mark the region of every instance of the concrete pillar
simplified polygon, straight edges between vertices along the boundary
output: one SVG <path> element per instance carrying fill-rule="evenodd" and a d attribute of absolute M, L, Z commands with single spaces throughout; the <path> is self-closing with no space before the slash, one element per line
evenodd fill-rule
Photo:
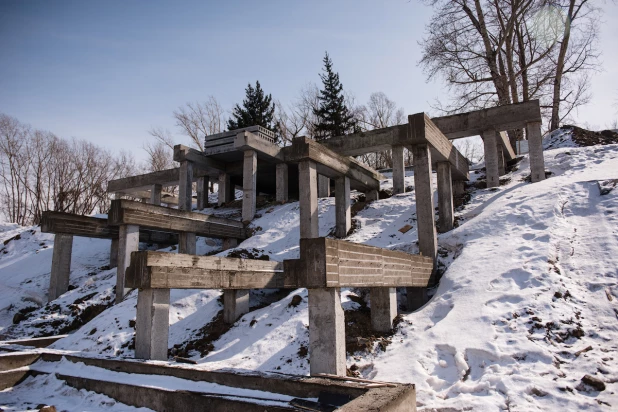
<path fill-rule="evenodd" d="M 350 193 L 350 181 L 348 177 L 343 176 L 335 179 L 335 198 L 336 220 L 335 236 L 339 238 L 343 238 L 347 236 L 347 234 L 351 228 L 351 216 Z"/>
<path fill-rule="evenodd" d="M 154 205 L 161 205 L 161 201 L 162 185 L 158 184 L 154 184 L 151 188 L 151 194 L 150 203 Z"/>
<path fill-rule="evenodd" d="M 118 259 L 118 251 L 119 241 L 117 238 L 111 240 L 110 250 L 109 265 L 109 269 L 117 267 Z"/>
<path fill-rule="evenodd" d="M 237 247 L 238 243 L 238 239 L 232 238 L 224 238 L 223 241 L 222 247 L 222 251 Z"/>
<path fill-rule="evenodd" d="M 397 314 L 397 295 L 396 288 L 383 288 L 375 287 L 370 289 L 371 319 L 372 329 L 377 332 L 390 332 L 393 327 L 393 321 Z"/>
<path fill-rule="evenodd" d="M 240 290 L 224 290 L 224 322 L 228 324 L 232 324 L 245 314 L 249 312 L 249 290 L 245 289 Z"/>
<path fill-rule="evenodd" d="M 209 176 L 204 176 L 197 179 L 197 209 L 202 210 L 208 207 L 209 185 Z"/>
<path fill-rule="evenodd" d="M 498 151 L 496 134 L 496 130 L 486 130 L 482 132 L 482 136 L 484 144 L 484 152 L 486 171 L 486 176 L 487 188 L 499 187 L 499 172 Z"/>
<path fill-rule="evenodd" d="M 230 178 L 229 174 L 220 171 L 218 181 L 218 205 L 221 206 L 222 204 L 230 202 L 232 200 L 231 191 L 232 193 Z"/>
<path fill-rule="evenodd" d="M 179 253 L 184 254 L 196 255 L 196 234 L 188 232 L 186 233 L 179 233 Z"/>
<path fill-rule="evenodd" d="M 452 230 L 454 226 L 454 218 L 453 195 L 451 171 L 451 166 L 449 162 L 438 162 L 437 167 L 438 204 L 439 209 L 439 231 L 442 233 Z"/>
<path fill-rule="evenodd" d="M 65 234 L 56 234 L 54 238 L 54 245 L 52 259 L 52 264 L 50 278 L 50 283 L 48 295 L 48 301 L 54 300 L 68 291 L 70 275 L 73 236 Z"/>
<path fill-rule="evenodd" d="M 370 202 L 374 201 L 379 200 L 379 191 L 377 190 L 370 190 L 366 192 L 365 193 L 366 202 Z"/>
<path fill-rule="evenodd" d="M 120 303 L 129 290 L 128 288 L 125 288 L 125 270 L 129 267 L 131 254 L 134 251 L 138 251 L 139 247 L 139 226 L 135 225 L 119 225 L 119 239 L 118 248 L 116 294 L 116 303 Z"/>
<path fill-rule="evenodd" d="M 461 196 L 465 194 L 465 182 L 461 180 L 454 180 L 456 181 L 452 181 L 453 195 L 459 197 L 457 196 Z"/>
<path fill-rule="evenodd" d="M 276 201 L 282 204 L 288 202 L 288 165 L 284 163 L 276 164 Z"/>
<path fill-rule="evenodd" d="M 179 190 L 178 210 L 191 211 L 192 209 L 192 193 L 193 171 L 193 163 L 188 161 L 184 161 L 180 163 Z"/>
<path fill-rule="evenodd" d="M 545 171 L 542 139 L 541 126 L 541 122 L 533 122 L 527 124 L 526 127 L 527 132 L 529 153 L 531 173 L 531 180 L 533 183 L 541 181 L 545 179 Z"/>
<path fill-rule="evenodd" d="M 346 358 L 344 313 L 342 308 L 339 288 L 326 288 L 322 289 L 308 289 L 309 317 L 309 338 L 310 375 L 321 373 L 346 376 Z"/>
<path fill-rule="evenodd" d="M 392 161 L 393 167 L 392 171 L 393 179 L 393 194 L 400 194 L 405 192 L 405 174 L 404 151 L 404 147 L 400 145 L 392 146 Z"/>
<path fill-rule="evenodd" d="M 317 238 L 319 234 L 317 191 L 317 174 L 315 162 L 308 160 L 304 160 L 299 163 L 299 193 L 300 215 L 300 238 Z"/>
<path fill-rule="evenodd" d="M 503 149 L 504 150 L 503 144 L 499 141 L 497 141 L 497 146 L 498 166 L 498 170 L 499 176 L 502 176 L 506 174 L 506 166 Z"/>
<path fill-rule="evenodd" d="M 437 234 L 435 222 L 432 180 L 432 166 L 430 150 L 427 144 L 413 145 L 414 173 L 416 203 L 417 227 L 419 250 L 422 255 L 434 258 L 434 270 L 436 266 L 437 252 Z M 407 287 L 408 299 L 408 306 L 412 306 L 410 300 L 410 296 L 426 296 L 426 292 L 418 291 L 414 291 L 414 289 L 426 289 L 420 288 Z M 417 303 L 423 306 L 426 300 Z"/>
<path fill-rule="evenodd" d="M 327 177 L 319 174 L 318 179 L 318 197 L 321 198 L 330 197 L 330 179 Z"/>
<path fill-rule="evenodd" d="M 136 324 L 135 347 L 135 357 L 139 359 L 156 360 L 166 361 L 168 356 L 169 315 L 170 293 L 170 289 L 141 289 L 138 291 Z"/>
<path fill-rule="evenodd" d="M 257 163 L 257 152 L 254 150 L 248 150 L 244 152 L 243 175 L 243 190 L 242 213 L 242 218 L 243 222 L 250 222 L 254 218 L 256 211 L 256 203 Z"/>

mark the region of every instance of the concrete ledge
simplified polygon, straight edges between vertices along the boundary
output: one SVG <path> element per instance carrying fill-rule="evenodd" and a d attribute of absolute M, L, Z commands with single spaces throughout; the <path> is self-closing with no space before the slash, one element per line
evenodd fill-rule
<path fill-rule="evenodd" d="M 54 336 L 35 338 L 29 338 L 14 340 L 4 341 L 0 341 L 0 345 L 19 345 L 28 347 L 43 348 L 48 346 L 55 342 L 68 336 L 69 335 L 58 335 Z"/>
<path fill-rule="evenodd" d="M 0 354 L 0 371 L 8 371 L 14 369 L 23 367 L 28 366 L 40 358 L 40 354 L 36 353 L 26 352 L 16 352 L 14 353 L 10 353 Z"/>
<path fill-rule="evenodd" d="M 5 371 L 0 372 L 0 390 L 10 388 L 18 384 L 25 379 L 30 375 L 30 370 L 26 367 L 22 367 L 16 369 Z"/>

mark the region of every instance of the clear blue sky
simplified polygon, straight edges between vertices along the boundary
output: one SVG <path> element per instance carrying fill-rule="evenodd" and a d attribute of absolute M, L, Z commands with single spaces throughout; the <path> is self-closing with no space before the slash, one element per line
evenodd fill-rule
<path fill-rule="evenodd" d="M 0 0 L 0 111 L 39 128 L 49 130 L 61 136 L 83 138 L 113 149 L 125 148 L 134 152 L 137 158 L 143 157 L 141 146 L 150 138 L 147 132 L 153 125 L 175 130 L 171 112 L 181 105 L 213 95 L 228 109 L 242 100 L 247 82 L 259 80 L 266 91 L 285 104 L 293 99 L 308 81 L 318 82 L 325 50 L 329 52 L 346 89 L 354 93 L 359 102 L 365 102 L 372 92 L 383 91 L 409 113 L 429 111 L 429 104 L 446 92 L 440 84 L 427 84 L 424 75 L 417 66 L 420 55 L 419 41 L 432 11 L 415 0 L 365 1 L 168 1 L 40 1 Z M 617 108 L 611 106 L 618 97 L 618 24 L 618 6 L 609 1 L 606 5 L 601 44 L 605 71 L 593 76 L 594 104 L 577 114 L 578 122 L 597 127 L 607 126 L 616 116 Z"/>

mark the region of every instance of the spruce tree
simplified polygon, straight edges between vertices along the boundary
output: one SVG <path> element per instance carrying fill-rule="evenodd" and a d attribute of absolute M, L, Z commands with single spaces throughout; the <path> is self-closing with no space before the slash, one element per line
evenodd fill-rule
<path fill-rule="evenodd" d="M 278 128 L 274 120 L 275 105 L 272 101 L 272 95 L 265 95 L 258 80 L 256 82 L 255 88 L 249 83 L 246 89 L 246 97 L 241 108 L 237 103 L 233 110 L 232 117 L 228 121 L 228 130 L 232 130 L 257 125 L 268 129 L 278 134 Z"/>
<path fill-rule="evenodd" d="M 320 92 L 319 99 L 319 107 L 315 108 L 313 112 L 317 119 L 315 126 L 315 140 L 322 140 L 331 137 L 340 136 L 349 133 L 353 133 L 356 129 L 356 122 L 353 116 L 348 109 L 345 103 L 345 98 L 343 94 L 343 87 L 339 79 L 339 74 L 334 72 L 332 61 L 326 51 L 324 59 L 324 73 L 320 74 L 323 84 L 323 88 Z"/>

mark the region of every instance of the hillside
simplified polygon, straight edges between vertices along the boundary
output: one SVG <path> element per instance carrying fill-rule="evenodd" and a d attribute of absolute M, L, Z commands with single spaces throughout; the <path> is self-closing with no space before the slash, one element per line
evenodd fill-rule
<path fill-rule="evenodd" d="M 369 379 L 416 383 L 418 410 L 463 411 L 588 409 L 610 410 L 618 405 L 618 188 L 618 143 L 580 147 L 572 129 L 556 131 L 545 140 L 545 163 L 551 177 L 535 185 L 525 181 L 529 168 L 527 156 L 514 166 L 498 189 L 484 189 L 482 164 L 473 172 L 465 205 L 456 211 L 457 229 L 439 236 L 442 279 L 431 301 L 418 311 L 403 316 L 393 336 L 371 337 L 364 326 L 367 320 L 364 290 L 346 290 L 341 294 L 348 324 L 348 369 Z M 54 236 L 39 233 L 39 229 L 3 225 L 0 240 L 6 242 L 0 254 L 0 332 L 7 338 L 72 333 L 50 347 L 56 350 L 132 358 L 136 296 L 133 290 L 122 303 L 111 307 L 116 270 L 107 268 L 109 241 L 77 238 L 74 242 L 71 281 L 74 288 L 50 304 L 45 305 Z M 220 291 L 171 291 L 169 352 L 197 360 L 197 368 L 271 371 L 308 375 L 307 291 L 301 289 L 294 291 L 259 291 L 251 294 L 252 310 L 228 330 L 222 327 L 218 314 L 221 310 Z M 351 241 L 416 253 L 416 229 L 403 233 L 397 230 L 408 224 L 415 226 L 415 200 L 412 173 L 405 178 L 410 192 L 373 202 L 357 213 Z M 252 224 L 255 234 L 236 249 L 219 254 L 247 252 L 279 261 L 299 256 L 298 202 L 263 207 Z M 68 390 L 60 381 L 40 379 L 30 384 L 29 402 Z M 320 236 L 328 236 L 334 227 L 334 198 L 320 199 Z M 198 254 L 209 254 L 221 248 L 218 240 L 198 239 Z M 0 392 L 0 404 L 23 402 L 24 394 L 17 390 L 13 393 Z M 586 373 L 605 382 L 606 389 L 600 392 L 580 381 Z M 94 400 L 90 410 L 129 410 L 125 407 Z M 93 399 L 90 393 L 73 393 L 55 404 L 77 399 Z M 239 214 L 235 209 L 208 209 L 203 212 L 231 216 Z M 390 189 L 392 181 L 382 181 L 382 189 Z"/>

